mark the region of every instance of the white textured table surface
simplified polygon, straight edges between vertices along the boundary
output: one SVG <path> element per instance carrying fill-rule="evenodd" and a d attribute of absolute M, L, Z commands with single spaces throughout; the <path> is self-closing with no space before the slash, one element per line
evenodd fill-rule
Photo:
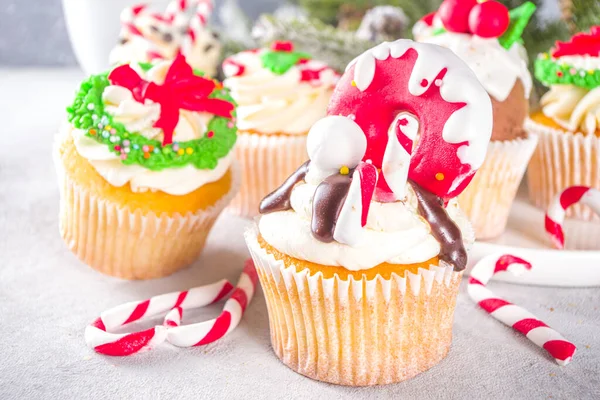
<path fill-rule="evenodd" d="M 260 289 L 237 330 L 220 342 L 198 349 L 178 349 L 165 344 L 154 351 L 126 358 L 110 358 L 97 355 L 85 346 L 83 335 L 85 326 L 107 308 L 126 302 L 207 283 L 223 276 L 235 281 L 247 254 L 241 233 L 248 222 L 225 215 L 217 223 L 202 257 L 190 268 L 165 279 L 142 282 L 128 282 L 100 275 L 79 262 L 66 248 L 59 237 L 57 223 L 58 197 L 51 157 L 51 142 L 82 73 L 72 70 L 0 70 L 0 280 L 0 399 L 85 398 L 171 399 L 186 398 L 228 399 L 256 398 L 283 399 L 345 398 L 452 399 L 472 398 L 493 399 L 525 398 L 582 399 L 600 398 L 600 290 L 540 288 L 491 283 L 493 290 L 529 310 L 577 344 L 578 350 L 574 361 L 566 367 L 559 367 L 541 350 L 476 307 L 467 296 L 464 284 L 457 305 L 453 347 L 445 360 L 431 370 L 405 383 L 373 388 L 347 388 L 316 382 L 296 374 L 280 363 L 270 348 L 266 306 Z M 217 315 L 222 306 L 218 305 L 190 316 L 187 320 L 211 318 Z"/>

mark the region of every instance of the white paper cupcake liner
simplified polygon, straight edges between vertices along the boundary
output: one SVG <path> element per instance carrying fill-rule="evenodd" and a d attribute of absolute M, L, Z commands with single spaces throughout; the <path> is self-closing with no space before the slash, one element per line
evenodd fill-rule
<path fill-rule="evenodd" d="M 268 194 L 278 187 L 301 165 L 308 159 L 306 148 L 306 135 L 289 136 L 283 135 L 265 135 L 250 133 L 238 133 L 235 150 L 235 156 L 240 163 L 241 175 L 241 187 L 239 193 L 227 208 L 227 212 L 246 217 L 252 217 L 258 215 L 259 202 Z"/>
<path fill-rule="evenodd" d="M 568 187 L 578 185 L 600 188 L 600 138 L 594 135 L 584 135 L 580 133 L 571 133 L 549 127 L 529 119 L 526 123 L 527 131 L 539 135 L 539 144 L 532 157 L 528 170 L 528 178 L 529 196 L 533 204 L 544 210 L 550 205 L 554 197 Z M 600 218 L 588 207 L 584 205 L 578 204 L 567 209 L 567 216 L 587 221 L 600 222 Z"/>
<path fill-rule="evenodd" d="M 393 383 L 408 379 L 436 365 L 447 355 L 451 344 L 453 314 L 462 273 L 454 272 L 451 267 L 432 266 L 428 269 L 420 269 L 418 274 L 407 272 L 406 278 L 393 273 L 390 279 L 356 279 L 324 278 L 321 271 L 311 276 L 307 269 L 297 272 L 295 266 L 288 267 L 261 248 L 257 240 L 257 230 L 254 228 L 246 232 L 245 238 L 259 275 L 268 306 L 272 345 L 275 352 L 282 362 L 295 371 L 311 378 L 337 384 L 360 386 Z"/>
<path fill-rule="evenodd" d="M 529 135 L 524 139 L 518 139 L 507 141 L 493 141 L 489 143 L 485 162 L 477 172 L 474 178 L 467 188 L 458 198 L 459 204 L 472 223 L 477 239 L 490 239 L 499 236 L 504 232 L 510 211 L 520 183 L 525 173 L 529 161 L 536 147 L 538 140 L 537 135 Z"/>

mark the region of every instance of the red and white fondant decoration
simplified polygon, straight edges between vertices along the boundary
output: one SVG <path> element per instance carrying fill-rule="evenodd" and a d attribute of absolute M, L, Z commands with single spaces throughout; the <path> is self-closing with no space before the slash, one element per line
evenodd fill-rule
<path fill-rule="evenodd" d="M 153 297 L 143 301 L 130 302 L 110 309 L 102 313 L 100 317 L 85 329 L 85 340 L 89 347 L 102 354 L 116 356 L 125 356 L 149 349 L 163 342 L 167 337 L 166 328 L 159 326 L 138 332 L 121 334 L 110 333 L 113 331 L 134 322 L 162 314 L 174 308 L 185 308 L 185 309 L 202 307 L 220 301 L 234 288 L 226 279 L 209 285 L 194 288 L 186 291 L 169 293 Z"/>
<path fill-rule="evenodd" d="M 573 186 L 564 190 L 554 198 L 547 211 L 545 218 L 545 229 L 552 241 L 555 247 L 559 249 L 564 249 L 565 245 L 565 237 L 563 227 L 567 209 L 573 205 L 579 203 L 589 206 L 596 214 L 600 215 L 600 190 L 585 186 Z"/>
<path fill-rule="evenodd" d="M 350 116 L 363 132 L 367 142 L 366 151 L 362 160 L 370 163 L 381 171 L 378 182 L 377 197 L 378 201 L 393 201 L 404 197 L 407 177 L 422 187 L 446 200 L 455 197 L 463 191 L 484 161 L 492 129 L 492 106 L 489 96 L 469 67 L 448 49 L 433 45 L 401 39 L 392 43 L 383 43 L 364 53 L 351 63 L 337 85 L 328 108 L 328 115 Z"/>
<path fill-rule="evenodd" d="M 193 345 L 207 344 L 216 340 L 233 330 L 238 324 L 246 307 L 252 299 L 257 279 L 256 271 L 251 260 L 247 260 L 242 274 L 236 288 L 226 280 L 180 292 L 159 295 L 146 300 L 127 303 L 108 310 L 85 329 L 85 344 L 98 353 L 111 356 L 126 356 L 149 350 L 167 340 L 182 348 L 186 337 L 197 335 L 202 329 L 207 330 L 204 342 Z M 225 304 L 223 313 L 216 320 L 180 327 L 183 310 L 198 308 L 213 304 L 225 298 L 231 292 L 231 296 Z M 160 315 L 171 310 L 161 325 L 137 332 L 118 334 L 112 332 L 134 322 Z"/>
<path fill-rule="evenodd" d="M 497 320 L 525 335 L 533 343 L 547 351 L 556 361 L 560 365 L 564 366 L 571 362 L 576 350 L 576 346 L 525 309 L 511 303 L 493 294 L 486 286 L 493 275 L 507 271 L 519 276 L 532 268 L 532 264 L 524 259 L 511 255 L 491 255 L 484 258 L 475 265 L 471 272 L 468 287 L 469 296 L 483 309 Z"/>
<path fill-rule="evenodd" d="M 214 7 L 212 0 L 172 0 L 168 5 L 164 13 L 152 12 L 146 3 L 124 8 L 120 16 L 122 28 L 120 37 L 137 37 L 144 40 L 147 56 L 149 60 L 166 58 L 161 50 L 151 38 L 146 36 L 138 27 L 139 24 L 146 24 L 149 20 L 153 26 L 158 27 L 163 35 L 170 35 L 171 43 L 185 55 L 191 52 L 200 33 L 205 30 L 209 19 Z"/>
<path fill-rule="evenodd" d="M 179 347 L 189 347 L 205 345 L 213 342 L 223 337 L 235 329 L 241 320 L 244 313 L 254 294 L 258 278 L 253 262 L 250 258 L 245 264 L 244 269 L 234 290 L 230 297 L 225 304 L 222 313 L 215 319 L 199 323 L 186 325 L 180 325 L 183 314 L 183 307 L 176 307 L 165 317 L 165 325 L 169 328 L 167 334 L 167 340 L 172 344 Z"/>

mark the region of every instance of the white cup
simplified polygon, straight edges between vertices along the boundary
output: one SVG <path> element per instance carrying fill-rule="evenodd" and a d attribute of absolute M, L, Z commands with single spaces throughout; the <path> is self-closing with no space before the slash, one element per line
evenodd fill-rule
<path fill-rule="evenodd" d="M 120 29 L 120 13 L 125 7 L 145 2 L 141 0 L 62 0 L 66 23 L 73 50 L 80 65 L 86 74 L 96 74 L 107 70 L 109 66 L 109 53 L 117 43 Z M 170 0 L 152 0 L 151 4 L 152 8 L 163 13 Z"/>

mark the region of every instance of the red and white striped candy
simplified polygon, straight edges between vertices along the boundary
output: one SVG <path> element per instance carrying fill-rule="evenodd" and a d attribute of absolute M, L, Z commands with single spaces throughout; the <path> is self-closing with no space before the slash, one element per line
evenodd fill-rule
<path fill-rule="evenodd" d="M 594 210 L 594 212 L 600 215 L 600 190 L 584 186 L 573 186 L 566 189 L 554 198 L 547 211 L 545 218 L 545 228 L 555 246 L 559 249 L 564 249 L 565 243 L 565 239 L 563 225 L 567 209 L 574 204 L 580 203 L 588 206 Z"/>
<path fill-rule="evenodd" d="M 188 347 L 205 345 L 215 341 L 223 337 L 236 328 L 240 321 L 247 306 L 250 302 L 253 296 L 258 278 L 253 262 L 250 259 L 246 261 L 244 269 L 236 286 L 231 296 L 225 304 L 222 313 L 215 319 L 199 323 L 187 325 L 181 325 L 182 312 L 182 308 L 175 308 L 166 316 L 164 325 L 168 327 L 167 340 L 172 344 L 179 347 Z"/>
<path fill-rule="evenodd" d="M 576 350 L 575 344 L 567 341 L 564 337 L 526 310 L 495 295 L 485 286 L 494 274 L 501 272 L 508 271 L 516 275 L 520 275 L 532 268 L 532 264 L 521 258 L 507 254 L 502 256 L 494 255 L 488 256 L 479 261 L 473 268 L 471 272 L 468 287 L 468 292 L 471 298 L 483 309 L 496 319 L 520 332 L 538 346 L 546 350 L 556 361 L 561 366 L 567 365 L 572 359 Z"/>
<path fill-rule="evenodd" d="M 169 293 L 153 297 L 147 300 L 127 303 L 108 310 L 102 313 L 100 317 L 87 327 L 85 331 L 85 338 L 87 345 L 99 353 L 114 356 L 125 356 L 149 349 L 163 342 L 167 336 L 167 329 L 163 326 L 159 326 L 138 332 L 119 334 L 111 333 L 111 331 L 137 321 L 164 313 L 174 308 L 186 309 L 202 307 L 217 302 L 222 299 L 232 290 L 233 286 L 226 279 L 212 284 L 194 288 L 186 291 Z"/>

